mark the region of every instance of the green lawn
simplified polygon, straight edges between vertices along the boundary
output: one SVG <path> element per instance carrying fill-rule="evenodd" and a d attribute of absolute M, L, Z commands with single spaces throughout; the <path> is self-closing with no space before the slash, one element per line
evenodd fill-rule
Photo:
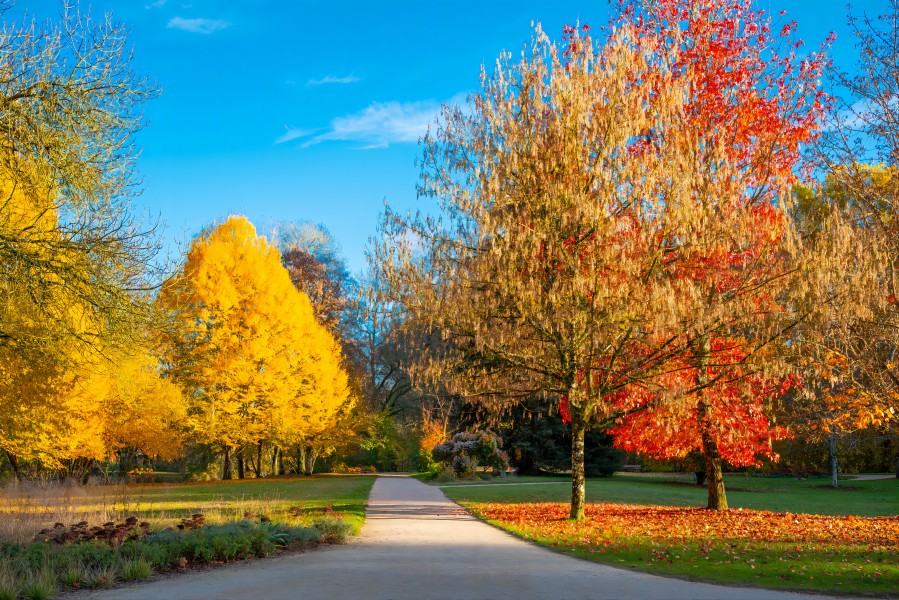
<path fill-rule="evenodd" d="M 588 519 L 578 523 L 567 520 L 570 483 L 567 477 L 524 477 L 439 485 L 445 493 L 481 519 L 525 539 L 567 554 L 613 565 L 696 580 L 822 592 L 899 597 L 899 515 L 899 480 L 843 481 L 844 490 L 828 489 L 829 480 L 727 476 L 729 506 L 736 510 L 714 512 L 705 510 L 706 490 L 683 481 L 671 481 L 672 476 L 618 475 L 607 479 L 592 479 L 587 481 Z"/>
<path fill-rule="evenodd" d="M 300 506 L 306 515 L 320 514 L 328 507 L 337 512 L 358 532 L 363 522 L 368 496 L 375 479 L 373 475 L 325 475 L 309 477 L 285 477 L 179 484 L 151 484 L 130 486 L 128 501 L 141 513 L 189 515 L 194 512 L 207 512 L 226 520 L 230 516 L 238 517 L 248 510 L 257 514 L 265 514 L 273 519 L 286 513 L 291 507 Z"/>
<path fill-rule="evenodd" d="M 749 477 L 742 475 L 732 475 L 725 478 L 729 505 L 734 508 L 828 515 L 886 516 L 899 515 L 899 480 L 893 479 L 867 481 L 841 480 L 844 489 L 834 490 L 829 487 L 829 479 L 819 478 L 800 480 L 789 478 Z M 707 490 L 683 481 L 671 481 L 672 476 L 616 475 L 610 478 L 588 479 L 587 484 L 587 501 L 670 506 L 706 506 Z M 566 476 L 548 477 L 521 477 L 440 485 L 451 499 L 481 502 L 502 501 L 527 502 L 562 502 L 570 500 L 570 479 Z M 547 485 L 516 485 L 539 483 Z"/>

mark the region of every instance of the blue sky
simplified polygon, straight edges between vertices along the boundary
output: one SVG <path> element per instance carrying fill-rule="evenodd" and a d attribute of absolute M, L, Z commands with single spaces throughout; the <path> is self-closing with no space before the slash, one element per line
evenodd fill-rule
<path fill-rule="evenodd" d="M 92 0 L 89 9 L 94 16 L 109 11 L 129 27 L 136 69 L 151 76 L 164 90 L 146 109 L 148 125 L 139 135 L 144 192 L 137 204 L 166 223 L 167 248 L 175 250 L 208 223 L 234 213 L 246 214 L 262 231 L 278 220 L 305 220 L 323 223 L 339 241 L 353 273 L 365 268 L 364 247 L 375 230 L 385 198 L 394 209 L 416 210 L 418 138 L 441 103 L 477 90 L 481 64 L 492 64 L 501 50 L 518 50 L 530 39 L 531 21 L 539 21 L 550 35 L 558 35 L 563 25 L 577 21 L 597 26 L 607 21 L 607 0 L 511 0 L 387 2 L 331 2 L 291 0 Z M 851 70 L 856 54 L 846 27 L 846 0 L 759 0 L 758 6 L 776 15 L 783 9 L 799 23 L 799 34 L 813 49 L 832 30 L 838 34 L 832 53 L 837 64 Z M 40 20 L 60 14 L 58 0 L 20 0 L 4 18 L 17 20 L 25 10 Z M 888 0 L 853 1 L 853 12 L 884 13 Z"/>

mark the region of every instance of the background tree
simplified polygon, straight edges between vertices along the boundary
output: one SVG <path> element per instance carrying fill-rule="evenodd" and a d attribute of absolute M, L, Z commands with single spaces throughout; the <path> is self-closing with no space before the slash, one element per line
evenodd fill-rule
<path fill-rule="evenodd" d="M 828 183 L 819 199 L 829 200 L 841 214 L 855 225 L 873 267 L 873 276 L 865 282 L 866 297 L 855 319 L 847 317 L 842 325 L 849 346 L 844 350 L 831 348 L 847 361 L 845 372 L 852 376 L 852 387 L 859 393 L 856 398 L 867 397 L 886 411 L 886 427 L 895 443 L 899 438 L 899 305 L 896 300 L 899 295 L 899 204 L 897 200 L 899 189 L 899 107 L 895 101 L 899 89 L 899 1 L 890 0 L 887 13 L 878 16 L 848 17 L 859 51 L 858 67 L 850 74 L 833 70 L 829 73 L 834 89 L 838 91 L 830 128 L 817 147 L 817 154 L 828 174 Z"/>
<path fill-rule="evenodd" d="M 277 250 L 256 234 L 252 225 L 243 217 L 232 217 L 194 240 L 181 272 L 164 285 L 159 302 L 173 314 L 165 357 L 168 371 L 182 386 L 188 399 L 188 426 L 198 442 L 219 446 L 224 453 L 224 478 L 231 478 L 231 456 L 234 450 L 250 444 L 257 447 L 256 469 L 261 471 L 262 441 L 268 441 L 282 447 L 301 443 L 328 426 L 348 399 L 347 377 L 341 363 L 340 346 L 328 332 L 317 323 L 307 296 L 294 288 Z"/>
<path fill-rule="evenodd" d="M 139 453 L 147 457 L 158 457 L 169 461 L 181 455 L 186 436 L 186 402 L 181 390 L 171 379 L 162 376 L 158 355 L 144 347 L 141 351 L 119 357 L 112 373 L 110 389 L 103 402 L 102 409 L 104 420 L 104 438 L 108 452 L 117 454 L 120 469 L 124 475 L 133 463 L 133 458 Z"/>

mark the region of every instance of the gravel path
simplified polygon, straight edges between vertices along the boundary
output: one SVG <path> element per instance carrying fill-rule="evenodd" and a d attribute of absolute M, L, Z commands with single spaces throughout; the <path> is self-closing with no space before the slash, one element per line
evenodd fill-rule
<path fill-rule="evenodd" d="M 187 600 L 250 599 L 254 598 L 328 600 L 344 599 L 397 600 L 492 599 L 501 600 L 563 599 L 772 600 L 808 600 L 822 596 L 767 591 L 759 589 L 701 584 L 614 568 L 558 554 L 522 541 L 475 519 L 446 498 L 440 490 L 405 476 L 380 476 L 373 487 L 363 533 L 349 545 L 326 547 L 312 552 L 238 564 L 80 596 L 94 600 L 182 599 Z"/>

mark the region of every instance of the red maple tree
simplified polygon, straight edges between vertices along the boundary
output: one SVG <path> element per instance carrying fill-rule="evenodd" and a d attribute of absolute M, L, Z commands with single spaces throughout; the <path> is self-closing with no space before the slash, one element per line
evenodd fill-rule
<path fill-rule="evenodd" d="M 803 176 L 800 149 L 815 138 L 829 100 L 817 85 L 827 59 L 823 51 L 800 55 L 795 22 L 786 20 L 778 30 L 764 11 L 753 10 L 751 0 L 645 0 L 639 3 L 623 1 L 611 27 L 632 28 L 640 38 L 655 40 L 661 56 L 675 57 L 669 65 L 686 94 L 682 117 L 676 130 L 648 132 L 633 142 L 633 152 L 657 152 L 667 144 L 678 144 L 687 151 L 678 175 L 683 185 L 675 196 L 657 200 L 664 213 L 658 228 L 663 263 L 652 285 L 669 285 L 672 308 L 660 329 L 669 328 L 683 350 L 656 383 L 655 390 L 631 389 L 621 401 L 626 405 L 642 403 L 645 409 L 625 416 L 615 431 L 621 447 L 664 457 L 681 456 L 697 448 L 704 454 L 709 487 L 709 508 L 727 509 L 722 473 L 723 459 L 735 465 L 753 464 L 759 454 L 774 458 L 769 442 L 787 434 L 765 416 L 768 402 L 796 382 L 787 376 L 771 343 L 782 339 L 796 318 L 784 298 L 797 264 L 793 251 L 794 232 L 783 204 L 793 183 Z"/>

